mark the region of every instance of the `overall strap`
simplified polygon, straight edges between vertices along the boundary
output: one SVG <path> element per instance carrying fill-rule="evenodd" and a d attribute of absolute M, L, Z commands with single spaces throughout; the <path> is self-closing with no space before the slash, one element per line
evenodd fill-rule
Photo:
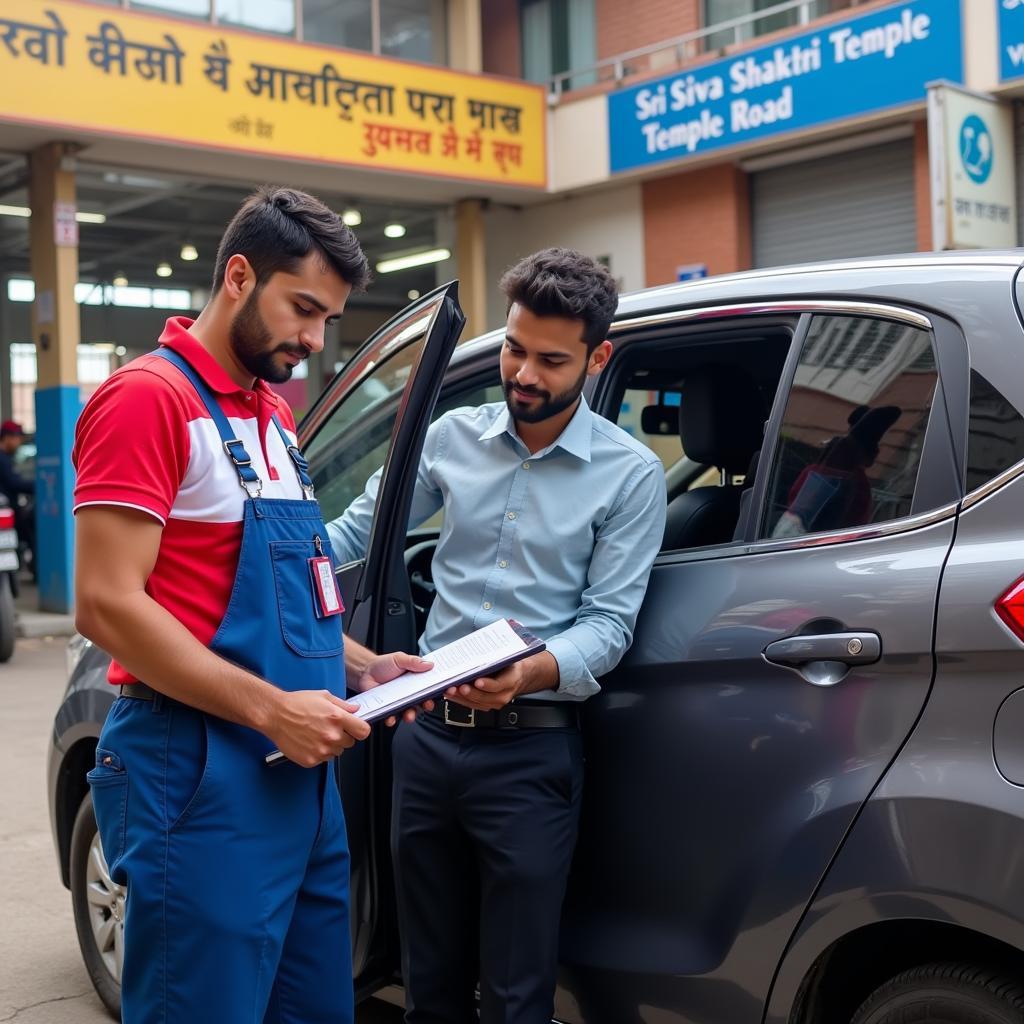
<path fill-rule="evenodd" d="M 180 354 L 169 348 L 162 346 L 152 354 L 163 358 L 178 368 L 191 383 L 210 414 L 221 438 L 224 449 L 234 465 L 242 487 L 251 498 L 260 496 L 262 489 L 262 482 L 258 474 L 252 467 L 251 459 L 245 449 L 242 441 L 234 436 L 228 420 L 210 389 L 190 364 Z"/>
<path fill-rule="evenodd" d="M 285 431 L 276 414 L 272 414 L 272 420 L 279 433 L 294 467 L 305 496 L 311 500 L 314 496 L 314 486 L 308 471 L 308 463 L 298 447 L 291 443 Z"/>

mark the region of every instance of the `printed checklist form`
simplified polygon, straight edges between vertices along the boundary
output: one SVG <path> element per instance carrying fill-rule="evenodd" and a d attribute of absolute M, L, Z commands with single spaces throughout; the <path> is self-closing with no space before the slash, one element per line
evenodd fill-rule
<path fill-rule="evenodd" d="M 495 673 L 517 661 L 545 650 L 545 644 L 513 619 L 502 619 L 422 656 L 434 666 L 425 672 L 411 672 L 345 699 L 357 707 L 356 715 L 371 723 L 400 713 L 406 709 L 438 695 L 449 688 Z M 287 759 L 276 749 L 266 756 L 267 765 L 274 765 Z"/>

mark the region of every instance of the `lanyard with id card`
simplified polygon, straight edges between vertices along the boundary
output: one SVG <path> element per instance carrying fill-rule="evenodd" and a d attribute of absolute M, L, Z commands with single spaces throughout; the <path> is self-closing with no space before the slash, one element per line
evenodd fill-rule
<path fill-rule="evenodd" d="M 329 557 L 324 554 L 321 540 L 319 536 L 313 539 L 318 554 L 308 560 L 313 591 L 314 612 L 318 618 L 324 618 L 343 613 L 345 609 L 337 584 L 333 566 Z"/>

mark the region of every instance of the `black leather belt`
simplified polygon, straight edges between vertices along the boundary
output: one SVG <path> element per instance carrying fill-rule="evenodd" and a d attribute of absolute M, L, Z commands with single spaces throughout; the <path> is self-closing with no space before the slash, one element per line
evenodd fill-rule
<path fill-rule="evenodd" d="M 551 728 L 579 728 L 579 708 L 576 702 L 544 703 L 528 701 L 513 703 L 499 710 L 479 711 L 448 700 L 439 700 L 428 714 L 446 725 L 459 728 L 520 729 Z"/>
<path fill-rule="evenodd" d="M 129 684 L 122 684 L 119 689 L 120 696 L 144 700 L 152 700 L 157 696 L 157 692 L 142 682 L 136 682 Z"/>

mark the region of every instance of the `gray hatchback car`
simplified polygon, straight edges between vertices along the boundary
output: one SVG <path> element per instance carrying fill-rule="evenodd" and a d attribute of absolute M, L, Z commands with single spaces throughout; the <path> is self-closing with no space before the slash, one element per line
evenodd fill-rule
<path fill-rule="evenodd" d="M 630 652 L 585 707 L 586 786 L 580 835 L 564 911 L 556 1017 L 566 1024 L 1024 1022 L 1024 288 L 1021 253 L 948 253 L 771 270 L 660 288 L 624 297 L 612 330 L 614 357 L 587 393 L 592 407 L 651 446 L 664 461 L 669 500 L 667 527 Z M 446 409 L 502 399 L 498 376 L 499 332 L 456 345 L 461 318 L 454 284 L 422 298 L 371 338 L 331 384 L 299 429 L 326 517 L 339 516 L 377 466 L 386 465 L 367 559 L 339 569 L 351 635 L 378 649 L 413 649 L 432 598 L 431 563 L 439 523 L 406 530 L 413 477 L 427 424 Z M 49 777 L 52 822 L 63 882 L 70 887 L 83 955 L 102 998 L 117 1012 L 123 894 L 110 880 L 99 848 L 85 778 L 102 720 L 115 695 L 104 679 L 108 656 L 80 640 L 72 643 L 69 687 L 55 720 Z M 383 729 L 337 762 L 353 853 L 353 930 L 357 987 L 364 997 L 400 980 L 388 846 L 390 733 Z"/>

